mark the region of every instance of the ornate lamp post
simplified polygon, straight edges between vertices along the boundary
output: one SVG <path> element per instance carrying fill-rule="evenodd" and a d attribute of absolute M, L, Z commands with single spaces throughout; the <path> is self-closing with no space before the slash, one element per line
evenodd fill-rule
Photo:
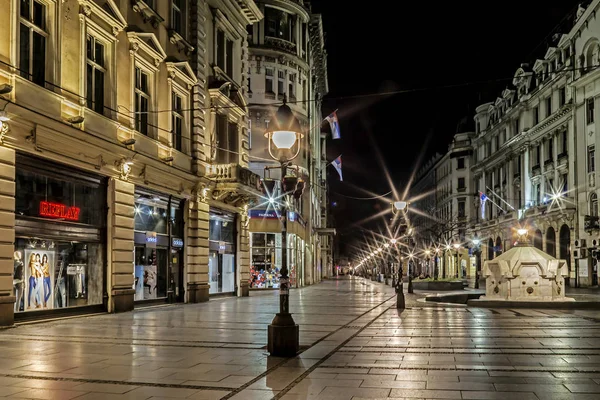
<path fill-rule="evenodd" d="M 271 356 L 286 357 L 291 357 L 296 355 L 299 349 L 299 327 L 295 322 L 289 312 L 289 280 L 287 262 L 287 230 L 288 196 L 286 194 L 281 208 L 282 236 L 282 266 L 280 272 L 280 309 L 268 327 L 268 350 Z M 271 157 L 280 162 L 282 183 L 284 193 L 296 192 L 298 183 L 298 177 L 287 177 L 287 168 L 292 160 L 296 158 L 300 151 L 300 141 L 303 137 L 300 124 L 284 98 L 283 105 L 279 107 L 271 124 L 264 135 L 268 140 L 268 150 Z"/>
<path fill-rule="evenodd" d="M 473 248 L 476 261 L 476 267 L 475 280 L 474 287 L 475 289 L 479 289 L 479 279 L 480 275 L 481 259 L 481 254 L 480 243 L 481 243 L 479 239 L 476 238 L 472 240 L 474 247 L 475 248 Z"/>
<path fill-rule="evenodd" d="M 456 252 L 455 254 L 456 256 L 456 261 L 455 266 L 456 270 L 455 277 L 458 278 L 459 278 L 459 250 L 461 246 L 459 243 L 455 243 L 453 246 Z"/>

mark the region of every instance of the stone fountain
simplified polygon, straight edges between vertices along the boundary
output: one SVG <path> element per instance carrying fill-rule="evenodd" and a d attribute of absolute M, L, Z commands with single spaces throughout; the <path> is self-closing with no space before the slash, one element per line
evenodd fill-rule
<path fill-rule="evenodd" d="M 531 245 L 527 239 L 527 230 L 519 229 L 519 239 L 514 247 L 492 260 L 484 261 L 483 274 L 486 279 L 486 295 L 480 297 L 478 303 L 487 301 L 528 302 L 571 302 L 576 300 L 565 296 L 565 278 L 568 274 L 567 261 L 557 259 Z"/>

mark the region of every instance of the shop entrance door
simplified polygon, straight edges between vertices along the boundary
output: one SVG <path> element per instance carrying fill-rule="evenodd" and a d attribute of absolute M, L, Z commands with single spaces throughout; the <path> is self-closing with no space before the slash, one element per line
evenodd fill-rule
<path fill-rule="evenodd" d="M 211 252 L 209 262 L 210 293 L 228 293 L 235 292 L 235 254 L 220 254 L 217 252 Z"/>

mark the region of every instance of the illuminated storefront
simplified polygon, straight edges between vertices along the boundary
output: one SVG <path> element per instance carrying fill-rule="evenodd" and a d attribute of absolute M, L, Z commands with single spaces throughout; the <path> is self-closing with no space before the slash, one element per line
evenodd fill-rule
<path fill-rule="evenodd" d="M 236 241 L 237 235 L 235 214 L 212 208 L 211 207 L 209 217 L 209 283 L 210 285 L 209 294 L 232 293 L 237 292 L 237 284 Z"/>
<path fill-rule="evenodd" d="M 77 307 L 102 310 L 105 291 L 105 259 L 106 255 L 105 228 L 107 211 L 106 200 L 106 182 L 105 178 L 39 159 L 18 154 L 16 160 L 15 185 L 15 239 L 13 288 L 16 299 L 14 310 L 19 319 L 19 313 L 26 315 L 43 314 Z"/>
<path fill-rule="evenodd" d="M 183 236 L 183 227 L 182 200 L 166 195 L 137 187 L 135 193 L 135 214 L 134 218 L 135 228 L 134 238 L 135 244 L 135 262 L 134 279 L 135 301 L 139 302 L 170 301 L 183 301 L 184 296 L 183 275 L 183 251 L 184 247 Z"/>

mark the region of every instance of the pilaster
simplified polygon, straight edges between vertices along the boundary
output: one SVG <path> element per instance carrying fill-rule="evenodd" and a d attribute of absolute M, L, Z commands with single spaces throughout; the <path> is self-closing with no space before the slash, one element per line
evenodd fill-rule
<path fill-rule="evenodd" d="M 0 147 L 0 326 L 11 326 L 14 322 L 14 306 L 15 298 L 13 288 L 14 262 L 13 263 L 14 250 L 15 204 L 15 150 L 4 147 Z"/>
<path fill-rule="evenodd" d="M 206 18 L 207 8 L 207 3 L 201 0 L 192 0 L 190 6 L 190 37 L 192 44 L 196 50 L 190 58 L 191 65 L 195 73 L 198 80 L 197 84 L 193 87 L 192 100 L 192 135 L 191 144 L 192 156 L 195 161 L 194 167 L 197 173 L 202 171 L 202 161 L 206 161 L 206 116 L 207 96 L 205 88 L 207 83 L 206 76 L 207 62 L 206 58 L 207 52 Z"/>
<path fill-rule="evenodd" d="M 250 263 L 250 258 L 249 229 L 248 230 L 249 222 L 249 217 L 244 210 L 239 218 L 240 222 L 239 237 L 239 255 L 240 283 L 239 296 L 245 297 L 249 295 Z"/>
<path fill-rule="evenodd" d="M 187 288 L 186 292 L 187 296 L 186 302 L 193 303 L 205 302 L 209 300 L 208 266 L 209 248 L 209 206 L 204 196 L 200 194 L 194 194 L 188 203 L 187 230 Z"/>
<path fill-rule="evenodd" d="M 108 221 L 108 278 L 109 296 L 108 311 L 116 313 L 134 310 L 134 288 L 134 213 L 135 207 L 134 198 L 135 184 L 126 181 L 112 178 L 109 182 L 108 193 L 109 216 Z"/>

